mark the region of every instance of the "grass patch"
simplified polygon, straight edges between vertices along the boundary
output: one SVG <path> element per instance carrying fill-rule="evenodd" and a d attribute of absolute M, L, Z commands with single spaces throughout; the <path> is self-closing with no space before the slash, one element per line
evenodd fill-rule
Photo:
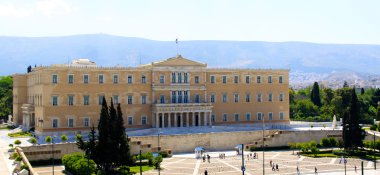
<path fill-rule="evenodd" d="M 340 158 L 341 156 L 342 155 L 334 154 L 332 150 L 327 150 L 325 151 L 320 151 L 316 156 L 310 152 L 300 152 L 301 155 L 314 158 L 329 157 L 333 157 Z M 346 155 L 347 158 L 357 158 L 361 159 L 372 160 L 374 159 L 374 155 L 372 151 L 362 150 L 359 151 L 363 153 L 361 154 L 354 155 L 350 154 Z M 375 155 L 376 157 L 376 159 L 380 159 L 380 153 L 377 152 Z"/>
<path fill-rule="evenodd" d="M 130 168 L 130 172 L 139 173 L 140 171 L 140 166 L 131 166 Z M 142 168 L 142 170 L 143 172 L 154 169 L 154 166 L 143 165 Z"/>
<path fill-rule="evenodd" d="M 370 127 L 364 127 L 362 128 L 366 131 L 369 131 L 370 129 Z"/>
<path fill-rule="evenodd" d="M 22 132 L 12 133 L 8 133 L 8 136 L 11 137 L 29 137 L 33 135 L 29 132 L 25 132 L 21 131 Z"/>

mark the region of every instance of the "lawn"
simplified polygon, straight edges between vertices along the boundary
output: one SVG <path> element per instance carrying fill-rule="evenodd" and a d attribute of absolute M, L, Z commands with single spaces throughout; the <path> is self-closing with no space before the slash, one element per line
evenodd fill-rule
<path fill-rule="evenodd" d="M 316 154 L 316 157 L 313 156 L 315 155 L 310 152 L 304 153 L 301 152 L 301 155 L 314 158 L 327 157 L 337 157 L 337 158 L 341 157 L 341 155 L 337 155 L 333 153 L 331 152 L 333 151 L 321 151 L 320 153 Z M 346 157 L 355 158 L 371 160 L 374 158 L 373 153 L 374 152 L 368 151 L 367 152 L 365 156 L 350 155 Z M 376 159 L 380 159 L 380 153 L 376 153 Z"/>
<path fill-rule="evenodd" d="M 130 168 L 130 172 L 139 173 L 140 171 L 140 166 L 131 166 Z M 154 166 L 143 165 L 142 168 L 142 170 L 143 172 L 154 169 Z"/>
<path fill-rule="evenodd" d="M 15 133 L 8 133 L 8 136 L 11 137 L 28 137 L 32 136 L 32 134 L 28 132 L 19 132 Z"/>

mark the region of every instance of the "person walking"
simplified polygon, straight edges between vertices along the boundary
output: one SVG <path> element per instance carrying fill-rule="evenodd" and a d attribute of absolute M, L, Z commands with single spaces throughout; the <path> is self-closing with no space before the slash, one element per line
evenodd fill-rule
<path fill-rule="evenodd" d="M 208 163 L 210 163 L 210 156 L 211 155 L 207 154 Z"/>
<path fill-rule="evenodd" d="M 297 170 L 297 174 L 300 174 L 299 168 L 297 164 L 296 172 Z"/>
<path fill-rule="evenodd" d="M 270 160 L 270 166 L 272 166 L 272 160 Z"/>
<path fill-rule="evenodd" d="M 208 173 L 207 168 L 204 172 L 204 175 L 208 175 Z"/>
<path fill-rule="evenodd" d="M 276 171 L 279 171 L 278 164 L 276 164 Z"/>
<path fill-rule="evenodd" d="M 315 174 L 318 174 L 317 169 L 315 166 Z"/>
<path fill-rule="evenodd" d="M 275 165 L 273 163 L 272 167 L 272 171 L 275 171 Z"/>

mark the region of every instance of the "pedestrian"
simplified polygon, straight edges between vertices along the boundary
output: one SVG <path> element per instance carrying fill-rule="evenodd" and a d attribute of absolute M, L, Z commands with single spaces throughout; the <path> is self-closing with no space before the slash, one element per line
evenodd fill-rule
<path fill-rule="evenodd" d="M 203 157 L 203 161 L 204 163 L 206 158 L 204 154 L 203 156 L 202 159 Z"/>
<path fill-rule="evenodd" d="M 208 173 L 207 168 L 204 172 L 204 175 L 208 175 Z"/>
<path fill-rule="evenodd" d="M 315 174 L 318 174 L 317 169 L 315 166 Z"/>
<path fill-rule="evenodd" d="M 275 165 L 273 163 L 272 167 L 272 171 L 275 171 Z"/>
<path fill-rule="evenodd" d="M 210 156 L 211 155 L 207 154 L 208 163 L 210 163 Z"/>
<path fill-rule="evenodd" d="M 301 174 L 300 173 L 299 169 L 298 164 L 296 170 L 297 170 L 297 174 Z"/>
<path fill-rule="evenodd" d="M 276 170 L 279 171 L 278 164 L 276 164 Z"/>
<path fill-rule="evenodd" d="M 355 174 L 357 171 L 357 166 L 355 164 Z"/>
<path fill-rule="evenodd" d="M 270 166 L 272 166 L 272 160 L 270 160 Z"/>

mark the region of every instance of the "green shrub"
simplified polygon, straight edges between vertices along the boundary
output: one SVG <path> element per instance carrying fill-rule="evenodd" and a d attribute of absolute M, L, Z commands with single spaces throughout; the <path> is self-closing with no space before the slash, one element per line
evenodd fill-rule
<path fill-rule="evenodd" d="M 45 142 L 50 143 L 52 142 L 52 137 L 50 136 L 46 136 L 45 138 Z"/>
<path fill-rule="evenodd" d="M 254 146 L 250 146 L 249 151 L 250 149 L 250 153 L 251 152 L 255 151 L 255 147 Z"/>
<path fill-rule="evenodd" d="M 29 167 L 27 165 L 23 164 L 21 167 L 21 170 L 24 169 L 29 171 Z"/>
<path fill-rule="evenodd" d="M 17 156 L 15 159 L 15 161 L 22 161 L 22 157 L 21 156 Z"/>
<path fill-rule="evenodd" d="M 11 153 L 13 154 L 9 157 L 12 159 L 16 159 L 17 156 L 18 158 L 18 153 L 14 152 L 15 153 Z"/>
<path fill-rule="evenodd" d="M 62 134 L 60 138 L 62 142 L 66 142 L 68 139 L 68 138 L 64 133 L 63 136 Z"/>
<path fill-rule="evenodd" d="M 21 142 L 20 140 L 16 140 L 15 139 L 14 144 L 18 146 L 19 144 L 20 146 Z"/>
<path fill-rule="evenodd" d="M 66 170 L 73 174 L 80 175 L 85 175 L 95 173 L 96 167 L 95 163 L 93 160 L 89 160 L 85 158 L 84 154 L 80 153 L 71 153 L 73 154 L 68 154 L 63 156 L 62 160 L 62 164 L 65 166 L 65 170 Z"/>
<path fill-rule="evenodd" d="M 31 136 L 33 135 L 29 132 L 19 131 L 21 132 L 12 133 L 8 133 L 8 136 L 11 137 L 26 137 Z"/>
<path fill-rule="evenodd" d="M 330 139 L 328 138 L 322 138 L 320 142 L 320 144 L 324 147 L 331 147 Z"/>
<path fill-rule="evenodd" d="M 38 142 L 36 138 L 34 138 L 34 137 L 30 139 L 30 142 L 34 145 L 38 143 L 36 142 Z"/>
<path fill-rule="evenodd" d="M 329 138 L 331 148 L 332 147 L 336 147 L 338 142 L 337 142 L 336 138 L 330 137 L 332 138 Z"/>
<path fill-rule="evenodd" d="M 155 169 L 159 169 L 160 168 L 160 164 L 162 161 L 162 156 L 160 155 L 156 157 L 155 157 L 153 161 L 153 162 Z"/>
<path fill-rule="evenodd" d="M 377 130 L 377 125 L 374 124 L 370 126 L 370 130 L 375 131 Z"/>
<path fill-rule="evenodd" d="M 161 152 L 160 151 L 160 155 L 163 157 L 161 158 L 167 158 L 168 156 L 167 152 L 163 152 L 165 151 Z"/>

